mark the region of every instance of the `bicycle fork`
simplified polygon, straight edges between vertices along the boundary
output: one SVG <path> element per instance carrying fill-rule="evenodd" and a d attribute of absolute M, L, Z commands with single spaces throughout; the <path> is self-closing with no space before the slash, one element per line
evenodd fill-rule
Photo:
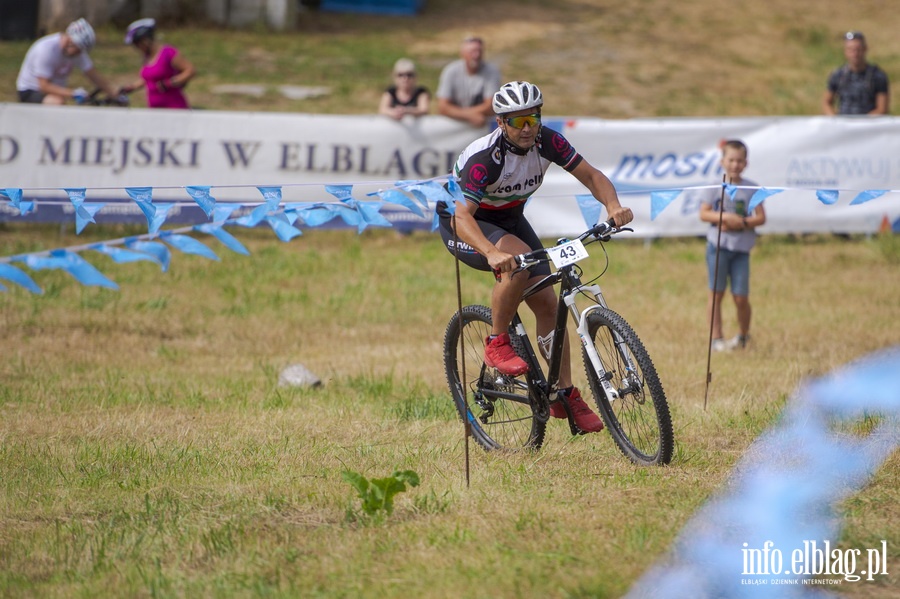
<path fill-rule="evenodd" d="M 595 285 L 576 288 L 564 298 L 566 304 L 576 323 L 576 330 L 586 354 L 597 377 L 610 403 L 621 398 L 620 390 L 616 389 L 610 382 L 613 374 L 607 370 L 595 348 L 588 329 L 588 315 L 592 312 L 607 307 L 599 286 Z M 618 332 L 613 330 L 614 343 L 619 354 L 625 364 L 627 372 L 634 374 L 636 370 L 628 352 L 623 350 L 624 340 Z M 578 308 L 575 303 L 577 293 L 583 291 L 593 295 L 597 303 L 586 308 L 579 313 Z M 628 388 L 621 391 L 628 391 Z"/>

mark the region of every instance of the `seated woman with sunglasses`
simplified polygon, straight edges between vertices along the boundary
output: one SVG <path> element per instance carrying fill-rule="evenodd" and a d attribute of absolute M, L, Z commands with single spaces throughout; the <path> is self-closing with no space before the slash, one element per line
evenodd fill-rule
<path fill-rule="evenodd" d="M 437 204 L 442 238 L 450 254 L 458 254 L 460 261 L 475 269 L 495 272 L 497 280 L 491 297 L 492 333 L 485 341 L 485 364 L 509 376 L 518 376 L 527 371 L 527 364 L 513 351 L 507 330 L 518 307 L 523 290 L 550 272 L 548 264 L 544 263 L 513 275 L 516 255 L 542 248 L 542 244 L 523 214 L 526 200 L 538 190 L 551 163 L 555 163 L 571 173 L 603 205 L 618 227 L 633 220 L 632 210 L 621 206 L 614 186 L 603 173 L 589 164 L 560 133 L 541 125 L 542 92 L 529 82 L 517 81 L 504 84 L 492 99 L 498 129 L 470 144 L 461 154 L 454 167 L 464 198 L 456 203 L 454 216 L 449 213 L 445 204 Z M 603 423 L 583 400 L 572 382 L 568 342 L 564 349 L 559 382 L 577 426 L 584 432 L 600 432 Z M 525 301 L 536 317 L 538 335 L 547 336 L 554 327 L 557 299 L 553 288 L 548 287 Z M 551 405 L 551 416 L 566 419 L 565 408 L 557 402 Z"/>
<path fill-rule="evenodd" d="M 379 113 L 398 120 L 409 114 L 416 117 L 428 114 L 430 110 L 430 94 L 426 87 L 416 85 L 415 65 L 412 60 L 401 58 L 395 64 L 393 70 L 394 84 L 387 88 L 382 95 L 379 106 Z"/>

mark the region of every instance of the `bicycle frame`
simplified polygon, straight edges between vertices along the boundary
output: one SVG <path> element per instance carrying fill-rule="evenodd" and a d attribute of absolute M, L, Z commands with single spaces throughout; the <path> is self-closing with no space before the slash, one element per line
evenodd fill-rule
<path fill-rule="evenodd" d="M 550 349 L 545 355 L 548 361 L 548 370 L 546 380 L 540 370 L 532 375 L 532 382 L 544 391 L 548 398 L 555 391 L 559 378 L 563 348 L 567 326 L 567 315 L 571 315 L 576 326 L 576 330 L 586 354 L 610 402 L 620 398 L 620 393 L 609 381 L 607 370 L 590 339 L 587 327 L 587 317 L 590 312 L 607 306 L 599 285 L 584 285 L 580 278 L 580 270 L 576 265 L 572 264 L 563 267 L 523 291 L 522 301 L 548 287 L 560 282 L 560 287 L 555 324 L 553 329 Z M 532 364 L 538 362 L 521 318 L 516 314 L 513 321 L 513 325 L 517 334 L 523 341 L 523 345 L 531 354 Z M 624 361 L 629 372 L 637 371 L 627 351 L 621 351 L 620 345 L 625 341 L 616 333 L 614 338 L 618 352 Z M 576 301 L 579 294 L 588 294 L 594 298 L 594 304 L 579 312 Z"/>

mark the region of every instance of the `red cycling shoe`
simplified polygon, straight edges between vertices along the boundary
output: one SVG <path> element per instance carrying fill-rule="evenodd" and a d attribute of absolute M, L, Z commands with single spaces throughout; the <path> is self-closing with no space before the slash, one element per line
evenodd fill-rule
<path fill-rule="evenodd" d="M 503 374 L 510 376 L 518 376 L 527 372 L 529 367 L 524 360 L 517 354 L 511 345 L 508 333 L 504 333 L 497 336 L 491 341 L 489 337 L 485 340 L 486 344 L 484 358 L 485 363 L 490 367 L 495 368 Z"/>
<path fill-rule="evenodd" d="M 573 387 L 567 395 L 564 394 L 564 399 L 568 404 L 573 416 L 576 426 L 584 432 L 599 432 L 603 430 L 604 426 L 599 416 L 594 413 L 582 398 L 580 392 L 577 387 Z M 551 403 L 550 408 L 551 417 L 559 418 L 567 418 L 566 410 L 561 401 Z"/>

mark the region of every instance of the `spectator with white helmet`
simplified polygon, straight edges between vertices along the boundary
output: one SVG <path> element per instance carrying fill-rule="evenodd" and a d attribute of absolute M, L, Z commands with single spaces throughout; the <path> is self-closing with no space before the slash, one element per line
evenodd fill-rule
<path fill-rule="evenodd" d="M 116 89 L 96 70 L 88 53 L 96 43 L 96 36 L 92 27 L 85 19 L 81 18 L 69 24 L 65 31 L 47 35 L 34 42 L 27 52 L 19 73 L 16 84 L 20 102 L 60 105 L 71 99 L 78 103 L 86 101 L 90 95 L 84 88 L 68 88 L 68 78 L 74 68 L 78 67 L 96 87 L 102 90 L 111 98 L 116 96 Z"/>
<path fill-rule="evenodd" d="M 173 46 L 159 42 L 156 38 L 156 21 L 151 18 L 145 18 L 132 22 L 126 30 L 125 43 L 132 46 L 142 54 L 142 66 L 139 79 L 121 89 L 122 93 L 130 93 L 138 89 L 146 88 L 148 106 L 152 108 L 178 108 L 185 109 L 190 107 L 183 90 L 195 74 L 195 67 Z"/>
<path fill-rule="evenodd" d="M 491 299 L 492 333 L 485 341 L 484 364 L 509 376 L 523 375 L 529 368 L 513 349 L 507 332 L 525 289 L 550 272 L 546 262 L 514 274 L 517 264 L 514 256 L 542 248 L 540 240 L 524 216 L 525 202 L 538 190 L 551 163 L 559 165 L 581 182 L 606 209 L 608 218 L 612 218 L 619 227 L 633 220 L 632 210 L 621 206 L 614 186 L 602 172 L 589 164 L 560 133 L 541 125 L 542 93 L 536 85 L 521 80 L 504 84 L 493 96 L 492 105 L 498 129 L 472 142 L 460 155 L 454 167 L 454 174 L 458 177 L 463 199 L 456 202 L 453 215 L 444 202 L 437 205 L 441 234 L 447 249 L 464 263 L 475 269 L 495 273 L 496 283 Z M 584 432 L 600 432 L 603 423 L 583 400 L 573 384 L 568 344 L 566 340 L 559 376 L 560 398 L 568 404 L 577 426 Z M 538 336 L 548 336 L 555 326 L 557 299 L 553 289 L 548 287 L 525 300 L 536 317 Z M 566 410 L 559 401 L 551 404 L 551 416 L 566 419 Z"/>

